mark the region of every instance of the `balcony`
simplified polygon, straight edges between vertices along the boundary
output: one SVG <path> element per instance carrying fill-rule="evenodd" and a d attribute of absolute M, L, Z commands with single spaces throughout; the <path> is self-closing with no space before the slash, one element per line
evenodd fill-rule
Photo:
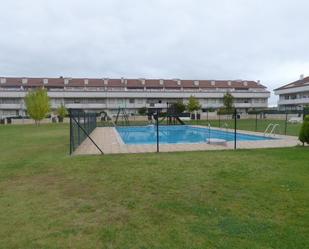
<path fill-rule="evenodd" d="M 278 105 L 294 105 L 305 104 L 309 104 L 309 98 L 300 98 L 296 99 L 281 99 L 278 101 Z"/>
<path fill-rule="evenodd" d="M 0 104 L 0 109 L 5 109 L 10 110 L 8 109 L 16 110 L 25 109 L 24 106 L 25 105 L 17 104 Z"/>

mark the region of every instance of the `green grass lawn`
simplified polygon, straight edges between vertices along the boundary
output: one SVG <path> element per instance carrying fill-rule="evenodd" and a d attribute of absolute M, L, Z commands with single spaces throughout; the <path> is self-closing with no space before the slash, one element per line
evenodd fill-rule
<path fill-rule="evenodd" d="M 67 125 L 50 124 L 37 127 L 31 125 L 19 126 L 0 126 L 0 248 L 186 248 L 198 248 L 305 249 L 309 244 L 309 147 L 301 148 L 198 152 L 93 156 L 80 156 L 72 157 L 68 156 L 69 138 Z"/>

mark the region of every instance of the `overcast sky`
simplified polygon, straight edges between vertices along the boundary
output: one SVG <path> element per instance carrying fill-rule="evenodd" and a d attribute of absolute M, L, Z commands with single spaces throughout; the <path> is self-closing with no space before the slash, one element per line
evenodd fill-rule
<path fill-rule="evenodd" d="M 271 90 L 281 85 L 298 79 L 300 74 L 309 75 L 309 0 L 152 0 L 41 0 L 1 0 L 0 29 L 1 33 L 0 44 L 0 76 L 45 76 L 56 77 L 60 76 L 81 77 L 138 77 L 161 78 L 206 79 L 236 79 L 259 80 Z M 276 97 L 271 97 L 270 104 L 276 104 Z"/>

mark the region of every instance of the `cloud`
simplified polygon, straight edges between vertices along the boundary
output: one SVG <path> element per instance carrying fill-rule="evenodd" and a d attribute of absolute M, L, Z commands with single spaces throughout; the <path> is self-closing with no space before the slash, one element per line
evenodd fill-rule
<path fill-rule="evenodd" d="M 168 77 L 206 79 L 259 79 L 271 89 L 296 79 L 301 73 L 309 75 L 309 54 L 307 50 L 309 42 L 309 35 L 306 29 L 309 22 L 308 10 L 309 2 L 305 0 L 275 0 L 271 1 L 261 0 L 250 1 L 240 0 L 223 0 L 219 1 L 199 0 L 133 0 L 129 1 L 113 0 L 108 1 L 96 0 L 89 1 L 73 0 L 62 1 L 58 0 L 48 1 L 30 0 L 26 1 L 14 0 L 2 1 L 2 12 L 0 16 L 0 28 L 2 36 L 0 40 L 0 61 L 1 75 L 12 76 L 67 76 L 104 77 Z M 277 99 L 271 98 L 271 104 L 275 103 Z"/>

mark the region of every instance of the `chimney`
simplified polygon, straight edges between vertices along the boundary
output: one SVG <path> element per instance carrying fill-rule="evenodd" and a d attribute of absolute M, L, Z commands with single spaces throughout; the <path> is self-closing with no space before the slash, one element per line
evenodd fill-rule
<path fill-rule="evenodd" d="M 104 78 L 103 81 L 104 81 L 104 85 L 108 85 L 108 78 Z"/>
<path fill-rule="evenodd" d="M 69 82 L 69 79 L 67 78 L 64 79 L 64 83 L 66 86 Z"/>
<path fill-rule="evenodd" d="M 159 82 L 160 85 L 163 85 L 164 84 L 164 80 L 162 79 L 160 79 Z"/>
<path fill-rule="evenodd" d="M 181 80 L 179 79 L 173 79 L 176 81 L 177 85 L 181 86 L 179 85 L 181 85 Z"/>
<path fill-rule="evenodd" d="M 145 85 L 145 79 L 141 78 L 140 80 L 142 85 Z"/>
<path fill-rule="evenodd" d="M 84 84 L 87 85 L 88 85 L 89 80 L 88 79 L 84 79 Z"/>
<path fill-rule="evenodd" d="M 211 85 L 214 86 L 215 86 L 215 81 L 213 81 L 215 80 L 211 81 Z"/>
<path fill-rule="evenodd" d="M 300 76 L 300 80 L 303 80 L 304 78 L 304 74 L 301 74 Z"/>
<path fill-rule="evenodd" d="M 1 78 L 0 81 L 1 84 L 5 84 L 6 82 L 6 78 Z"/>
<path fill-rule="evenodd" d="M 231 86 L 231 81 L 228 81 L 228 86 Z"/>
<path fill-rule="evenodd" d="M 247 86 L 248 85 L 247 81 L 244 81 L 243 84 L 245 86 Z"/>
<path fill-rule="evenodd" d="M 199 86 L 199 81 L 197 80 L 195 80 L 194 83 L 195 86 Z"/>
<path fill-rule="evenodd" d="M 27 84 L 28 80 L 27 78 L 22 78 L 22 84 Z"/>
<path fill-rule="evenodd" d="M 43 79 L 43 84 L 48 84 L 48 79 Z"/>

